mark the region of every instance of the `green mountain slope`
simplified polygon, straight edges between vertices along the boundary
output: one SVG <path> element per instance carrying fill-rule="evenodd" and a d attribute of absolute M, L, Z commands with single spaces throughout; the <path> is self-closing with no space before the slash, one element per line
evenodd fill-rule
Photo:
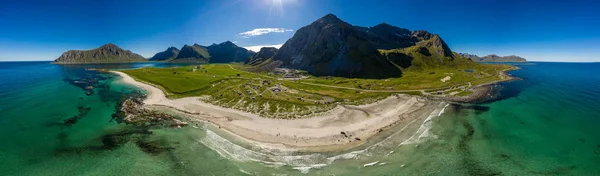
<path fill-rule="evenodd" d="M 213 44 L 207 47 L 208 52 L 211 56 L 210 61 L 212 63 L 220 63 L 239 62 L 243 62 L 249 59 L 254 53 L 244 48 L 240 47 L 229 41 L 228 41 L 218 44 Z"/>
<path fill-rule="evenodd" d="M 63 53 L 60 57 L 56 59 L 53 63 L 62 64 L 75 64 L 98 63 L 120 63 L 139 62 L 143 62 L 147 61 L 144 57 L 140 55 L 127 50 L 122 49 L 115 45 L 111 43 L 102 46 L 98 48 L 90 50 L 71 50 Z"/>
<path fill-rule="evenodd" d="M 210 55 L 206 47 L 196 44 L 192 46 L 188 45 L 184 45 L 178 54 L 177 57 L 169 61 L 169 62 L 180 63 L 205 63 L 209 62 L 210 58 Z"/>
<path fill-rule="evenodd" d="M 156 54 L 148 60 L 153 61 L 169 61 L 176 58 L 180 51 L 180 50 L 174 47 L 170 47 L 163 51 Z"/>

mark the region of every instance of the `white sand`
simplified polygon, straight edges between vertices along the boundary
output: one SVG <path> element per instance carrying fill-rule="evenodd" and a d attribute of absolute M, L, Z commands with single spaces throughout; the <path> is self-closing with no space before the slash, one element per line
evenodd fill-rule
<path fill-rule="evenodd" d="M 210 122 L 236 135 L 252 141 L 281 146 L 307 149 L 316 147 L 326 150 L 345 148 L 363 143 L 366 139 L 377 133 L 381 129 L 385 129 L 391 126 L 409 122 L 422 114 L 415 113 L 426 108 L 432 108 L 426 100 L 417 96 L 405 95 L 395 95 L 371 104 L 357 106 L 345 105 L 339 105 L 335 108 L 319 116 L 309 118 L 288 120 L 263 118 L 258 115 L 227 108 L 217 106 L 200 101 L 198 97 L 189 97 L 178 99 L 168 99 L 162 90 L 154 86 L 139 82 L 122 72 L 112 71 L 122 77 L 122 81 L 139 87 L 148 91 L 148 96 L 144 102 L 148 107 L 165 106 L 184 113 L 196 119 Z M 348 137 L 343 136 L 341 132 L 347 133 Z"/>

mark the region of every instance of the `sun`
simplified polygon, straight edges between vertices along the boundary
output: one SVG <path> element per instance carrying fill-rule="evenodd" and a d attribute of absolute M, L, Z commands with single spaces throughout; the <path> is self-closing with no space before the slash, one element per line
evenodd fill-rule
<path fill-rule="evenodd" d="M 284 15 L 284 2 L 287 6 L 288 5 L 296 3 L 296 0 L 264 0 L 265 3 L 268 4 L 269 8 L 269 18 L 274 17 L 283 17 Z"/>

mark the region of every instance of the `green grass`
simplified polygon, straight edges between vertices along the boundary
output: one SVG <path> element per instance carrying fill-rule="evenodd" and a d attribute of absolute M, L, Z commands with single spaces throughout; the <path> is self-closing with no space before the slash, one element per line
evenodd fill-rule
<path fill-rule="evenodd" d="M 461 69 L 437 69 L 427 72 L 405 71 L 403 78 L 379 79 L 360 79 L 331 77 L 311 77 L 297 81 L 285 80 L 280 80 L 278 76 L 272 74 L 243 71 L 244 66 L 240 64 L 206 64 L 197 69 L 193 66 L 189 66 L 170 68 L 144 68 L 122 71 L 137 80 L 159 86 L 164 90 L 169 98 L 177 98 L 195 96 L 205 97 L 204 101 L 217 105 L 260 114 L 267 117 L 280 118 L 297 118 L 302 115 L 306 115 L 325 111 L 335 107 L 335 103 L 340 102 L 346 104 L 362 104 L 376 101 L 401 91 L 406 94 L 421 95 L 420 89 L 440 89 L 448 86 L 463 85 L 467 82 L 487 82 L 499 79 L 496 70 L 502 67 L 498 65 L 478 65 L 475 72 L 469 73 Z M 451 80 L 444 83 L 439 81 L 449 73 L 454 73 Z M 275 87 L 280 87 L 283 91 L 271 91 Z"/>
<path fill-rule="evenodd" d="M 438 89 L 443 89 L 449 87 L 468 84 L 469 81 L 473 85 L 486 83 L 497 80 L 502 80 L 498 72 L 504 70 L 512 68 L 511 66 L 499 65 L 492 65 L 474 64 L 456 68 L 431 68 L 424 71 L 419 71 L 408 69 L 404 70 L 402 78 L 376 79 L 364 79 L 333 77 L 312 77 L 309 79 L 301 80 L 301 82 L 320 84 L 332 85 L 351 88 L 357 88 L 373 90 L 405 90 Z M 450 80 L 445 82 L 439 81 L 447 76 L 451 76 Z M 464 70 L 473 70 L 473 72 L 467 72 Z"/>

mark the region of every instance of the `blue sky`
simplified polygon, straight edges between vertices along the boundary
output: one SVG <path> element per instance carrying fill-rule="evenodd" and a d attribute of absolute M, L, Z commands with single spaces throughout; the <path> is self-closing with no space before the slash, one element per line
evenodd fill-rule
<path fill-rule="evenodd" d="M 418 1 L 414 0 L 402 1 L 330 0 L 229 0 L 133 1 L 117 0 L 95 1 L 88 0 L 70 1 L 63 0 L 47 1 L 20 0 L 0 3 L 0 61 L 29 60 L 53 60 L 69 49 L 91 49 L 110 42 L 148 57 L 171 46 L 180 47 L 186 44 L 197 44 L 208 45 L 229 40 L 240 46 L 280 45 L 290 38 L 296 30 L 329 13 L 333 13 L 341 19 L 354 25 L 371 26 L 384 22 L 411 30 L 422 29 L 441 35 L 453 51 L 477 54 L 481 56 L 489 54 L 508 55 L 518 55 L 536 61 L 557 61 L 580 62 L 600 61 L 600 2 L 575 0 L 563 1 L 529 1 L 525 0 L 494 1 L 454 1 L 438 0 Z"/>

